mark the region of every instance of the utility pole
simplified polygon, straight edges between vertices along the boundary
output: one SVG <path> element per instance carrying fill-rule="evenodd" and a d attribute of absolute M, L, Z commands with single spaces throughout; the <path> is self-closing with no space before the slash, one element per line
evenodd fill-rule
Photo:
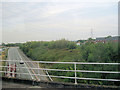
<path fill-rule="evenodd" d="M 91 37 L 93 40 L 93 29 L 91 27 Z"/>

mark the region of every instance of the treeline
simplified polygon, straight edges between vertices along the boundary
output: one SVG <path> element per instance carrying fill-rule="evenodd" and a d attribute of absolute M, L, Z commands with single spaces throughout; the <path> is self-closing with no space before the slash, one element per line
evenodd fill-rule
<path fill-rule="evenodd" d="M 2 43 L 2 46 L 13 47 L 20 46 L 22 44 L 20 43 L 7 43 L 9 44 Z"/>
<path fill-rule="evenodd" d="M 76 43 L 72 41 L 67 41 L 69 40 L 61 39 L 63 40 L 51 41 L 50 42 L 44 41 L 38 41 L 40 42 L 34 41 L 25 43 L 20 45 L 20 49 L 22 49 L 26 55 L 34 60 L 52 60 L 50 61 L 62 60 L 68 58 L 70 57 L 68 56 L 71 56 L 70 50 L 72 52 L 73 50 L 77 48 Z"/>
<path fill-rule="evenodd" d="M 79 46 L 80 45 L 76 45 L 76 42 L 70 41 L 63 39 L 62 40 L 52 41 L 33 41 L 20 44 L 20 49 L 29 57 L 34 60 L 47 61 L 52 61 L 67 62 L 65 61 L 74 62 L 89 62 L 114 63 L 120 62 L 119 60 L 119 56 L 118 52 L 120 52 L 118 49 L 118 43 L 109 42 L 107 43 L 94 43 L 90 40 L 86 43 Z M 98 71 L 96 70 L 105 71 L 117 71 L 120 69 L 118 66 L 112 65 L 77 65 L 77 70 L 83 70 Z M 95 73 L 83 73 L 79 72 L 78 74 L 77 72 L 77 77 L 90 78 L 99 78 L 108 79 L 112 78 L 113 79 L 117 79 L 119 78 L 119 74 L 115 74 Z M 56 64 L 49 64 L 47 65 L 41 64 L 42 67 L 48 68 L 52 68 L 70 70 L 74 70 L 74 65 Z M 78 80 L 79 83 L 92 84 L 97 84 L 102 85 L 106 84 L 113 85 L 119 85 L 118 82 L 97 81 L 88 80 Z M 63 72 L 49 71 L 49 74 L 57 76 L 63 76 L 74 77 L 74 72 Z M 60 79 L 52 78 L 55 80 L 66 82 L 74 82 L 74 79 Z"/>
<path fill-rule="evenodd" d="M 61 61 L 65 58 L 65 60 L 68 61 L 77 61 L 94 62 L 119 62 L 119 58 L 118 51 L 119 53 L 118 47 L 118 43 L 114 43 L 110 42 L 106 43 L 97 43 L 95 44 L 91 42 L 89 42 L 80 46 L 78 46 L 77 47 L 76 42 L 70 41 L 63 39 L 62 40 L 52 41 L 33 41 L 21 44 L 20 45 L 20 49 L 22 49 L 26 55 L 30 57 L 34 60 L 47 60 L 48 55 L 49 56 L 54 57 L 54 61 L 58 59 Z M 60 60 L 59 58 L 61 57 L 65 57 Z M 59 57 L 57 58 L 57 56 L 61 56 Z M 50 60 L 49 57 L 48 60 Z M 69 59 L 69 60 L 67 59 L 68 57 Z M 43 57 L 45 58 L 42 58 Z"/>
<path fill-rule="evenodd" d="M 82 52 L 83 59 L 88 62 L 107 62 L 105 63 L 110 62 L 120 62 L 119 59 L 118 43 L 116 42 L 117 43 L 112 42 L 104 43 L 96 43 L 96 44 L 88 42 L 89 43 L 85 43 L 87 44 L 81 46 L 80 49 Z"/>

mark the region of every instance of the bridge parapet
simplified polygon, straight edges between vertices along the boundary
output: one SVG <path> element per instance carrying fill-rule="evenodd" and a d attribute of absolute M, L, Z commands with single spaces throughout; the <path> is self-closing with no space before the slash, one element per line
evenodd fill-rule
<path fill-rule="evenodd" d="M 103 90 L 105 89 L 106 90 L 106 89 L 110 90 L 111 88 L 111 90 L 115 89 L 119 89 L 120 87 L 120 86 L 113 86 L 99 85 L 84 84 L 80 84 L 66 83 L 56 82 L 52 81 L 54 82 L 46 81 L 40 81 L 32 80 L 22 79 L 14 78 L 2 77 L 2 80 L 7 82 L 11 82 L 24 85 L 28 85 L 32 87 L 33 86 L 38 86 L 42 88 L 52 88 L 52 90 L 54 90 L 54 88 L 72 88 L 70 89 L 75 88 L 80 88 L 78 89 L 82 88 L 80 89 L 87 88 L 93 88 L 94 89 L 95 87 L 95 90 L 97 89 L 97 90 L 101 89 L 100 90 L 102 89 Z"/>
<path fill-rule="evenodd" d="M 48 77 L 50 80 L 51 81 L 53 82 L 53 79 L 51 78 L 61 78 L 74 79 L 75 83 L 73 84 L 77 84 L 77 80 L 88 80 L 101 81 L 116 82 L 120 82 L 120 79 L 111 79 L 95 78 L 89 78 L 77 77 L 77 72 L 81 72 L 94 73 L 101 73 L 116 74 L 120 74 L 120 72 L 116 71 L 97 71 L 81 70 L 77 70 L 76 66 L 80 64 L 83 65 L 120 65 L 120 63 L 94 63 L 78 62 L 57 62 L 41 61 L 24 61 L 24 63 L 29 63 L 29 62 L 33 63 L 37 63 L 38 65 L 38 68 L 28 67 L 29 66 L 25 67 L 16 67 L 16 69 L 23 69 L 34 70 L 38 70 L 38 73 L 34 73 L 30 74 L 31 73 L 27 73 L 21 72 L 23 73 L 19 72 L 8 72 L 10 73 L 20 75 L 36 76 L 44 77 Z M 41 68 L 40 69 L 39 64 L 42 64 L 40 63 L 49 64 L 73 64 L 74 66 L 74 70 L 69 70 L 57 69 Z M 62 76 L 49 75 L 48 71 L 54 71 L 69 72 L 74 72 L 74 77 Z M 8 74 L 7 68 L 9 68 L 8 66 L 7 66 L 9 62 L 13 62 L 15 63 L 19 62 L 19 64 L 21 60 L 1 60 L 2 62 L 6 62 L 7 64 L 3 66 L 0 66 L 0 67 L 5 68 L 7 69 L 2 70 L 4 71 L 0 71 L 0 73 L 4 73 L 5 76 L 7 72 Z M 43 70 L 46 74 L 47 75 L 43 75 L 39 73 L 39 70 Z M 35 79 L 37 78 L 31 80 L 35 81 L 39 81 L 39 79 Z"/>

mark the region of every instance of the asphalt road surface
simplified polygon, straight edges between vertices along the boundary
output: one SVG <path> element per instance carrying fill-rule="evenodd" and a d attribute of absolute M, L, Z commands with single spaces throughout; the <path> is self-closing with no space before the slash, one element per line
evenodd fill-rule
<path fill-rule="evenodd" d="M 27 62 L 23 64 L 20 64 L 20 62 L 9 62 L 9 65 L 15 65 L 16 63 L 16 66 L 19 67 L 19 68 L 18 68 L 17 68 L 16 72 L 19 73 L 28 73 L 28 75 L 22 74 L 18 74 L 17 73 L 16 78 L 26 79 L 31 80 L 32 79 L 40 81 L 48 81 L 48 78 L 46 77 L 39 76 L 35 75 L 33 76 L 30 74 L 37 74 L 46 75 L 46 73 L 44 71 L 40 70 L 39 71 L 37 70 L 28 69 L 27 67 L 32 68 L 38 68 L 38 64 L 29 62 L 30 63 Z M 15 60 L 24 61 L 22 62 L 27 61 L 31 61 L 31 59 L 30 59 L 17 47 L 10 47 L 8 51 L 8 60 Z M 25 68 L 20 68 L 20 67 L 23 67 Z"/>

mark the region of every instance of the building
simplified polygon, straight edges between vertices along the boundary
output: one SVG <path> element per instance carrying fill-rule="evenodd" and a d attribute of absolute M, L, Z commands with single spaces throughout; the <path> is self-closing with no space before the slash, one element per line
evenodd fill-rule
<path fill-rule="evenodd" d="M 76 45 L 80 45 L 80 42 L 77 42 Z"/>
<path fill-rule="evenodd" d="M 112 42 L 110 41 L 114 42 L 118 42 L 118 41 L 120 38 L 120 36 L 116 36 L 114 37 L 106 37 L 96 38 L 95 42 L 97 43 L 98 42 L 106 43 L 107 42 Z"/>

